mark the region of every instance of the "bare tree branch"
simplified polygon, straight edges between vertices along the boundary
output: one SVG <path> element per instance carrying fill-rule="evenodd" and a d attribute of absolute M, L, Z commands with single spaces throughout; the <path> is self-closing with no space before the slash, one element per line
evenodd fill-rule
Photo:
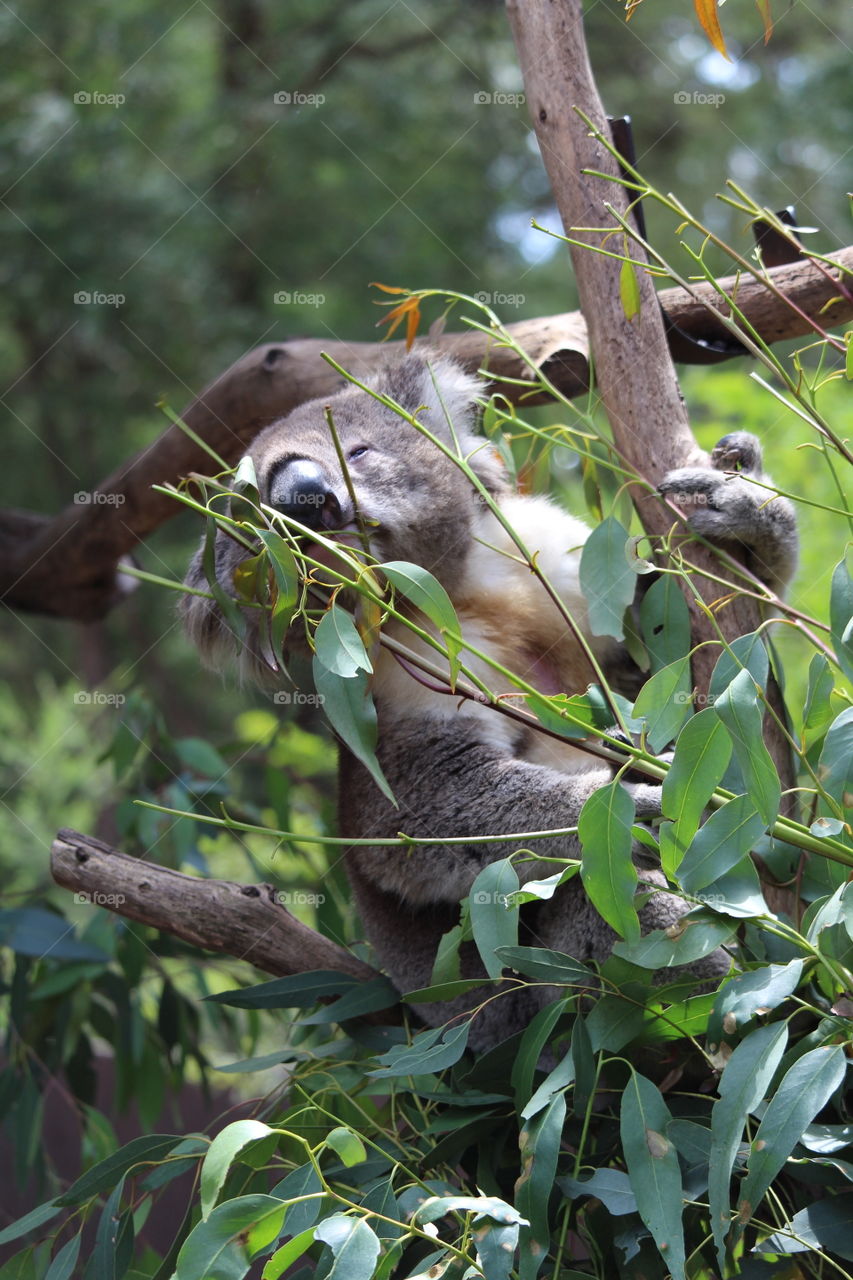
<path fill-rule="evenodd" d="M 61 829 L 51 848 L 51 870 L 56 883 L 102 904 L 115 913 L 163 931 L 204 949 L 226 953 L 274 976 L 291 976 L 315 970 L 341 971 L 365 982 L 381 975 L 349 951 L 300 922 L 277 900 L 274 888 L 270 884 L 242 885 L 227 881 L 190 876 L 120 852 L 97 839 L 69 829 Z M 394 1020 L 390 1013 L 381 1020 Z"/>

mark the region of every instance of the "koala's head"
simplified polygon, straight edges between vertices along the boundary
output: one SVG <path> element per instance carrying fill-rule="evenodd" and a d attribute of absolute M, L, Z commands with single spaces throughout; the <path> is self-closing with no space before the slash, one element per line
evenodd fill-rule
<path fill-rule="evenodd" d="M 431 571 L 451 593 L 462 578 L 479 508 L 479 495 L 455 463 L 421 431 L 358 387 L 349 387 L 333 396 L 305 403 L 258 434 L 251 449 L 261 500 L 293 519 L 327 537 L 350 540 L 358 527 L 351 492 L 376 561 L 409 560 Z M 493 449 L 473 432 L 479 398 L 486 385 L 447 356 L 411 354 L 375 377 L 370 385 L 397 403 L 455 452 L 456 444 L 486 487 L 496 496 L 507 489 L 506 475 Z M 238 644 L 214 601 L 186 595 L 181 606 L 187 631 L 211 666 L 221 666 L 227 650 L 239 651 L 256 672 L 260 641 L 255 619 L 249 617 L 249 634 Z M 233 573 L 248 553 L 220 530 L 216 542 L 216 576 L 226 593 L 234 596 Z M 186 582 L 193 588 L 208 589 L 199 551 L 190 567 Z M 347 485 L 326 417 L 330 411 L 351 482 Z"/>

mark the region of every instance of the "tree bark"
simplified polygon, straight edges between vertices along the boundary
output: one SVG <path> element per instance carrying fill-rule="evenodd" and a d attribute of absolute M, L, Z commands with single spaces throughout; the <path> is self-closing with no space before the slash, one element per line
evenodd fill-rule
<path fill-rule="evenodd" d="M 122 916 L 164 931 L 204 950 L 222 952 L 249 963 L 274 976 L 292 976 L 315 970 L 341 971 L 365 982 L 382 975 L 350 952 L 297 920 L 277 899 L 273 885 L 242 885 L 227 881 L 192 877 L 120 852 L 96 838 L 62 828 L 51 848 L 51 869 L 55 882 Z"/>
<path fill-rule="evenodd" d="M 178 427 L 170 426 L 148 447 L 101 481 L 97 488 L 53 518 L 15 510 L 0 511 L 0 599 L 10 607 L 81 621 L 102 619 L 133 584 L 120 574 L 119 560 L 180 509 L 175 500 L 152 491 L 152 484 L 178 483 L 190 471 L 209 475 L 217 469 L 211 458 Z M 403 343 L 331 343 L 317 339 L 295 339 L 254 349 L 214 380 L 184 411 L 183 420 L 228 464 L 236 461 L 263 427 L 309 399 L 333 394 L 341 384 L 339 376 L 320 356 L 325 351 L 352 373 L 364 377 L 402 353 Z M 586 324 L 579 312 L 523 321 L 507 326 L 513 337 L 563 394 L 571 398 L 588 390 L 588 348 Z M 853 317 L 853 296 L 842 297 L 841 275 L 853 269 L 852 246 L 833 256 L 839 268 L 827 274 L 808 261 L 774 269 L 770 277 L 802 311 L 828 325 Z M 756 280 L 731 277 L 718 282 L 728 293 L 737 289 L 738 303 L 762 335 L 774 341 L 807 333 L 809 325 Z M 488 335 L 471 330 L 440 335 L 427 344 L 457 357 L 472 370 L 485 365 L 497 377 L 530 378 L 528 367 Z M 681 288 L 661 291 L 657 298 L 680 329 L 697 338 L 714 339 L 726 333 L 718 320 Z M 650 442 L 646 416 L 633 450 L 640 471 L 646 469 Z M 666 420 L 656 413 L 655 441 L 661 441 L 658 457 L 672 456 Z M 610 329 L 597 321 L 598 300 L 592 308 L 597 340 L 607 349 Z M 524 386 L 505 385 L 504 393 L 515 401 L 525 394 Z M 712 286 L 701 285 L 696 291 L 714 302 Z M 653 299 L 645 313 L 657 311 Z M 627 324 L 619 311 L 621 329 Z"/>
<path fill-rule="evenodd" d="M 640 297 L 640 312 L 628 320 L 620 293 L 620 260 L 572 244 L 572 262 L 589 335 L 597 391 L 607 413 L 617 447 L 630 468 L 655 488 L 670 469 L 709 462 L 694 440 L 666 342 L 663 318 L 649 276 L 642 268 L 641 250 L 621 229 L 606 204 L 626 216 L 630 199 L 619 181 L 618 164 L 574 108 L 579 106 L 600 134 L 609 137 L 609 125 L 595 85 L 585 48 L 581 0 L 506 0 L 521 65 L 528 105 L 566 234 L 590 246 L 600 246 L 606 234 L 615 232 L 613 244 L 639 262 L 635 271 Z M 700 692 L 706 692 L 720 649 L 715 626 L 686 590 L 694 643 L 693 680 Z M 757 602 L 733 593 L 716 612 L 716 622 L 728 639 L 754 631 L 761 619 Z M 665 536 L 674 524 L 674 509 L 643 488 L 634 487 L 634 500 L 644 527 L 651 536 Z M 767 720 L 766 741 L 785 788 L 793 786 L 793 769 L 789 748 L 776 724 Z M 702 571 L 719 572 L 719 563 L 712 550 L 693 545 L 690 558 Z M 723 589 L 698 574 L 693 581 L 708 604 L 723 596 Z M 771 706 L 783 710 L 777 689 L 771 693 Z M 612 176 L 612 182 L 590 171 Z"/>

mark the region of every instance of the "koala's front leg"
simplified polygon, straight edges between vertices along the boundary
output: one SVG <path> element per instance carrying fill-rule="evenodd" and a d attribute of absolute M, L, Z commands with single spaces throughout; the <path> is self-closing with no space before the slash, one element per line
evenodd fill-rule
<path fill-rule="evenodd" d="M 507 737 L 515 731 L 498 725 L 489 737 L 481 720 L 460 716 L 449 718 L 402 718 L 389 725 L 380 712 L 379 758 L 400 807 L 396 810 L 376 789 L 363 767 L 346 754 L 341 757 L 340 824 L 345 835 L 364 838 L 396 836 L 400 831 L 420 839 L 496 836 L 576 826 L 581 807 L 592 793 L 611 780 L 611 770 L 597 766 L 570 774 L 517 758 Z M 480 843 L 418 844 L 410 848 L 354 847 L 348 857 L 357 864 L 359 874 L 412 905 L 458 901 L 468 893 L 475 878 L 485 866 L 516 851 L 524 841 L 498 838 Z M 640 783 L 627 784 L 639 818 L 660 815 L 660 787 Z M 579 846 L 574 833 L 530 842 L 534 851 L 550 857 L 579 858 Z M 517 867 L 522 880 L 553 873 L 552 865 L 529 861 Z"/>
<path fill-rule="evenodd" d="M 711 453 L 711 468 L 681 468 L 668 473 L 658 491 L 673 500 L 688 516 L 691 527 L 703 537 L 741 554 L 748 568 L 776 593 L 781 593 L 793 575 L 796 566 L 798 543 L 796 517 L 791 503 L 755 481 L 767 482 L 763 469 L 761 447 L 755 436 L 745 432 L 735 432 L 723 437 Z"/>

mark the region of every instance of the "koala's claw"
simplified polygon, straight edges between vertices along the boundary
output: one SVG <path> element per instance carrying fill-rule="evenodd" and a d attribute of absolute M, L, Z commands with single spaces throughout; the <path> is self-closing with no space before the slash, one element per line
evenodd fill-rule
<path fill-rule="evenodd" d="M 718 441 L 711 454 L 711 466 L 718 470 L 759 474 L 762 467 L 762 454 L 760 444 L 756 437 L 746 432 L 735 432 L 726 435 Z"/>

